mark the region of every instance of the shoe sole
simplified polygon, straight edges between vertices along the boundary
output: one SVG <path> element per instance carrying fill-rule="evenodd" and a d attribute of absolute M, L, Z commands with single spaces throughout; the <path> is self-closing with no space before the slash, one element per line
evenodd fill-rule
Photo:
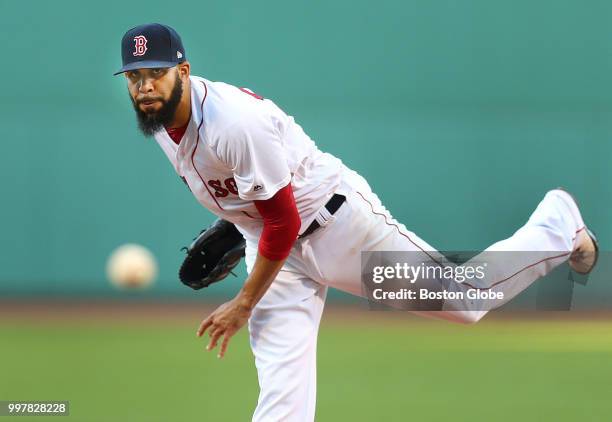
<path fill-rule="evenodd" d="M 595 251 L 595 258 L 593 263 L 589 269 L 584 272 L 578 271 L 572 267 L 571 263 L 569 264 L 573 271 L 577 273 L 582 275 L 586 275 L 590 273 L 595 267 L 598 261 L 599 255 L 599 244 L 596 235 L 589 229 L 585 223 L 584 229 L 592 241 L 594 246 Z M 557 187 L 556 189 L 564 192 L 569 195 L 575 204 L 578 209 L 580 210 L 579 202 L 576 199 L 568 190 L 562 187 Z"/>

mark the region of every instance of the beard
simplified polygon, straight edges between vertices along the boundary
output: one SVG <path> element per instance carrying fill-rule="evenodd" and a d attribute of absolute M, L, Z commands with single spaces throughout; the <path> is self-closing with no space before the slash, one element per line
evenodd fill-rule
<path fill-rule="evenodd" d="M 157 112 L 146 113 L 140 109 L 139 102 L 135 101 L 131 95 L 129 95 L 136 113 L 137 120 L 139 129 L 146 137 L 150 137 L 155 133 L 171 123 L 174 118 L 178 105 L 180 102 L 183 93 L 182 82 L 177 72 L 174 86 L 169 99 L 167 100 L 159 99 L 162 103 L 161 107 Z"/>

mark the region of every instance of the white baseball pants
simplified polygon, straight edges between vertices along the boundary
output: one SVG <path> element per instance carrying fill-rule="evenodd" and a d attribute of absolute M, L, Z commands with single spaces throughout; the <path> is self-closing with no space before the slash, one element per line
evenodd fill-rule
<path fill-rule="evenodd" d="M 259 399 L 252 420 L 258 422 L 305 422 L 314 420 L 316 397 L 316 351 L 318 330 L 328 286 L 361 296 L 361 251 L 436 251 L 432 247 L 393 218 L 373 192 L 364 178 L 345 166 L 341 185 L 336 193 L 345 195 L 347 199 L 333 216 L 324 209 L 319 213 L 323 226 L 304 239 L 298 240 L 277 278 L 255 308 L 249 321 L 250 343 L 255 357 L 260 389 Z M 546 194 L 525 225 L 508 238 L 492 245 L 487 251 L 559 251 L 555 258 L 532 262 L 516 262 L 492 272 L 495 277 L 508 279 L 495 289 L 505 292 L 507 301 L 567 259 L 574 248 L 576 234 L 585 227 L 580 213 L 573 201 L 566 193 L 556 190 Z M 425 315 L 460 322 L 477 322 L 487 311 L 452 310 L 421 313 Z M 257 244 L 247 244 L 247 270 L 251 271 L 257 251 Z M 495 280 L 487 279 L 486 283 L 494 284 Z"/>

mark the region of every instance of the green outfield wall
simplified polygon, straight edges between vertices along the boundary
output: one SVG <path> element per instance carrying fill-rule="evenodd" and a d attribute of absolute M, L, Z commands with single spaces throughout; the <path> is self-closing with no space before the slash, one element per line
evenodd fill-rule
<path fill-rule="evenodd" d="M 124 31 L 142 22 L 159 21 L 173 26 L 181 33 L 193 74 L 250 88 L 275 102 L 298 121 L 323 150 L 331 152 L 366 177 L 395 217 L 434 246 L 443 250 L 481 250 L 520 227 L 546 191 L 562 184 L 574 192 L 583 205 L 584 216 L 599 234 L 604 250 L 612 240 L 612 24 L 612 3 L 604 1 L 356 1 L 269 1 L 97 2 L 0 0 L 1 79 L 0 108 L 3 150 L 0 159 L 2 193 L 0 295 L 113 295 L 104 275 L 105 260 L 112 249 L 125 242 L 139 242 L 154 251 L 160 263 L 160 277 L 152 294 L 178 296 L 191 294 L 177 282 L 176 272 L 182 255 L 179 249 L 213 219 L 182 184 L 155 141 L 139 135 L 123 77 L 111 75 L 120 65 L 119 42 Z M 237 279 L 212 291 L 226 294 L 239 284 Z"/>

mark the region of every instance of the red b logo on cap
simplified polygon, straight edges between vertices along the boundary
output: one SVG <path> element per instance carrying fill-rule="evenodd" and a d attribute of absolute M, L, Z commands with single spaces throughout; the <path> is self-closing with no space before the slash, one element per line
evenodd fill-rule
<path fill-rule="evenodd" d="M 133 53 L 134 56 L 143 56 L 147 50 L 146 43 L 147 45 L 147 40 L 144 36 L 140 35 L 135 37 L 134 36 L 135 46 L 135 50 Z"/>

